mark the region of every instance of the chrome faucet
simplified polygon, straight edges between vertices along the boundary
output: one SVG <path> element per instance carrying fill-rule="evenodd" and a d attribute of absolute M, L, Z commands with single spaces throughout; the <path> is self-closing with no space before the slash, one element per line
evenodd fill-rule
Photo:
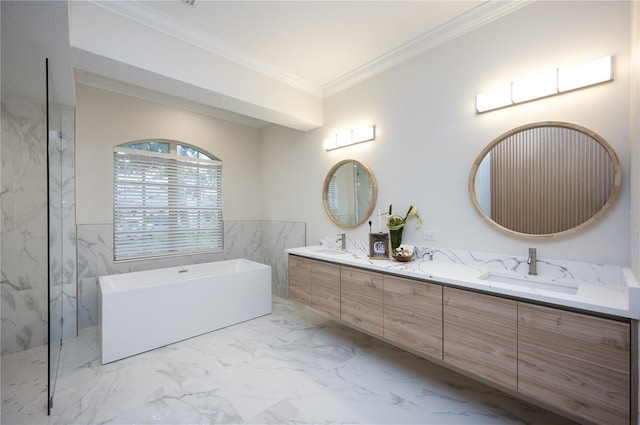
<path fill-rule="evenodd" d="M 425 256 L 427 260 L 432 261 L 433 259 L 434 251 L 431 249 L 427 249 L 426 253 L 425 251 Z"/>
<path fill-rule="evenodd" d="M 527 260 L 527 264 L 529 265 L 529 270 L 528 274 L 533 275 L 537 275 L 537 255 L 536 248 L 529 248 L 529 256 Z"/>
<path fill-rule="evenodd" d="M 336 242 L 341 241 L 341 248 L 342 250 L 346 250 L 346 234 L 344 233 L 340 233 L 342 234 L 338 234 L 338 239 L 337 237 Z"/>

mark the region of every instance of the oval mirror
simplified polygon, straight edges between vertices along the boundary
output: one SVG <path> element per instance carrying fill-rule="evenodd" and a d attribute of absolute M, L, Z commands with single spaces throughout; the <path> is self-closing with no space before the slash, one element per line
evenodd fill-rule
<path fill-rule="evenodd" d="M 541 122 L 518 127 L 500 136 L 488 145 L 477 158 L 472 167 L 469 180 L 469 193 L 474 206 L 488 223 L 502 231 L 513 235 L 537 238 L 553 237 L 573 232 L 592 223 L 611 206 L 620 189 L 621 181 L 621 167 L 613 148 L 601 137 L 588 129 L 573 124 L 558 122 Z"/>
<path fill-rule="evenodd" d="M 343 227 L 355 227 L 365 222 L 372 215 L 377 199 L 377 185 L 374 175 L 366 165 L 356 160 L 348 159 L 339 162 L 331 168 L 325 179 L 322 192 L 324 209 L 333 222 Z"/>

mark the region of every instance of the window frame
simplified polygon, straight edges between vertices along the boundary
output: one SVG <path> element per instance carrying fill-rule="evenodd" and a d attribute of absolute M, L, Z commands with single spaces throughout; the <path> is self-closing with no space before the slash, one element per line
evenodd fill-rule
<path fill-rule="evenodd" d="M 113 148 L 113 257 L 115 262 L 220 252 L 224 250 L 223 187 L 223 164 L 219 158 L 195 146 L 179 141 L 160 139 L 147 139 L 124 143 Z M 150 142 L 169 143 L 169 154 L 144 149 L 144 144 Z M 197 154 L 197 158 L 178 154 L 177 146 L 182 146 Z M 158 201 L 166 194 L 166 202 Z M 146 183 L 145 178 L 156 178 Z M 129 146 L 143 144 L 142 148 Z M 184 180 L 178 184 L 178 179 Z"/>

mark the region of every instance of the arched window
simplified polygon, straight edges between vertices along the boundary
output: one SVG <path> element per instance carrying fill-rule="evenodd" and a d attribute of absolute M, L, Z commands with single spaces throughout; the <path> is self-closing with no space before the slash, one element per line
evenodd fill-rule
<path fill-rule="evenodd" d="M 166 140 L 142 140 L 114 147 L 114 260 L 136 259 L 170 255 L 182 255 L 203 252 L 219 251 L 223 249 L 222 188 L 222 162 L 216 157 L 193 146 L 181 142 Z"/>

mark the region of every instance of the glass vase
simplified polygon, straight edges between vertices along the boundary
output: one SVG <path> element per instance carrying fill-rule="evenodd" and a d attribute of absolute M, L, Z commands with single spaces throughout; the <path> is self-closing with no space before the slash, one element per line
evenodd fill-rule
<path fill-rule="evenodd" d="M 396 230 L 390 230 L 389 232 L 390 236 L 391 250 L 392 255 L 401 244 L 402 242 L 402 235 L 404 227 L 401 228 Z"/>

